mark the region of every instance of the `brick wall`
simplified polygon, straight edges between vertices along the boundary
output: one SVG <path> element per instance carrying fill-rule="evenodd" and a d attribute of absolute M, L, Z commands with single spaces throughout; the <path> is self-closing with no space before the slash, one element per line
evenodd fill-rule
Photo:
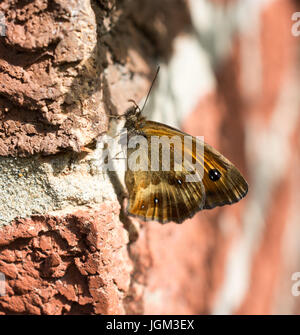
<path fill-rule="evenodd" d="M 0 11 L 5 14 L 5 35 L 0 38 L 0 270 L 6 277 L 6 293 L 0 297 L 0 314 L 132 314 L 291 313 L 299 313 L 299 299 L 291 294 L 292 274 L 300 270 L 297 205 L 299 201 L 299 123 L 300 107 L 299 84 L 299 38 L 292 34 L 292 14 L 300 11 L 299 2 L 290 0 L 259 1 L 147 0 L 142 2 L 105 0 L 93 1 L 20 1 L 2 1 Z M 145 112 L 149 118 L 179 127 L 193 135 L 204 135 L 206 141 L 223 153 L 242 171 L 249 183 L 249 195 L 238 204 L 201 212 L 181 225 L 150 222 L 145 223 L 126 217 L 122 211 L 121 193 L 123 180 L 121 168 L 114 174 L 105 174 L 100 163 L 102 136 L 108 129 L 108 114 L 123 114 L 130 105 L 128 99 L 139 101 L 146 95 L 158 63 L 162 67 Z"/>

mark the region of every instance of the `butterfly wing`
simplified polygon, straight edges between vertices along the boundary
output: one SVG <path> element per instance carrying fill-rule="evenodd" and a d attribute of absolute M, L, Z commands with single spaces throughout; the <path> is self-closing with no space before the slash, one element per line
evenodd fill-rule
<path fill-rule="evenodd" d="M 183 180 L 184 177 L 177 174 L 170 175 L 166 172 L 146 172 L 144 171 L 136 172 L 126 171 L 125 180 L 129 195 L 129 201 L 127 210 L 129 214 L 139 217 L 145 221 L 152 220 L 164 223 L 171 221 L 179 223 L 192 216 L 198 211 L 203 208 L 203 197 L 204 189 L 201 183 L 196 184 L 188 183 L 182 186 L 178 184 L 178 180 Z"/>
<path fill-rule="evenodd" d="M 207 144 L 204 144 L 204 154 L 205 160 L 203 181 L 205 190 L 206 199 L 204 207 L 206 209 L 211 209 L 217 206 L 222 206 L 228 204 L 232 204 L 242 199 L 248 193 L 248 184 L 235 166 L 215 149 Z M 220 176 L 218 180 L 213 180 L 210 176 L 210 172 L 215 170 L 220 172 Z"/>
<path fill-rule="evenodd" d="M 182 157 L 185 154 L 191 158 L 189 162 L 196 161 L 203 167 L 201 178 L 196 178 L 195 181 L 187 181 L 186 176 L 190 174 L 187 166 L 178 161 L 173 152 L 179 149 L 171 145 L 171 168 L 165 172 L 162 162 L 158 171 L 151 170 L 151 153 L 148 148 L 151 148 L 151 137 L 156 136 L 160 138 L 164 136 L 171 138 L 177 136 L 181 139 L 181 143 L 184 143 L 184 138 L 187 134 L 166 125 L 150 121 L 144 121 L 141 126 L 137 129 L 137 133 L 142 134 L 147 140 L 147 145 L 142 146 L 138 149 L 143 152 L 142 156 L 148 158 L 147 167 L 147 171 L 134 171 L 127 169 L 125 176 L 125 181 L 129 194 L 128 213 L 144 220 L 154 220 L 163 223 L 171 221 L 179 223 L 192 216 L 198 211 L 202 209 L 229 204 L 239 201 L 247 192 L 247 183 L 236 168 L 223 156 L 214 149 L 206 144 L 200 154 L 191 148 L 181 145 Z M 181 172 L 174 169 L 176 164 L 182 164 Z M 133 151 L 133 149 L 128 149 L 128 157 Z M 216 171 L 220 174 L 211 174 L 211 171 Z M 193 139 L 194 142 L 199 140 Z"/>

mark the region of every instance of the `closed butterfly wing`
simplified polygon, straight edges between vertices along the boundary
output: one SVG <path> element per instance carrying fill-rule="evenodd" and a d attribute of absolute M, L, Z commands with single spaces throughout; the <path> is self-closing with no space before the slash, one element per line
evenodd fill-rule
<path fill-rule="evenodd" d="M 164 172 L 137 172 L 127 171 L 125 180 L 129 195 L 129 201 L 127 210 L 129 214 L 140 218 L 146 221 L 152 220 L 164 223 L 171 221 L 179 223 L 190 217 L 203 208 L 203 197 L 204 189 L 201 183 L 196 184 L 190 183 L 183 184 L 184 176 L 177 175 Z"/>
<path fill-rule="evenodd" d="M 128 190 L 129 200 L 127 209 L 129 214 L 139 217 L 145 221 L 154 220 L 163 223 L 171 221 L 179 223 L 192 216 L 199 210 L 233 203 L 239 201 L 247 192 L 247 183 L 236 168 L 223 156 L 207 144 L 202 143 L 203 150 L 199 152 L 184 145 L 184 135 L 192 138 L 194 143 L 199 140 L 171 127 L 153 121 L 145 121 L 140 124 L 135 133 L 143 136 L 146 140 L 139 148 L 147 167 L 146 171 L 134 171 L 127 169 L 125 176 L 125 182 Z M 160 166 L 157 171 L 153 171 L 151 163 L 151 138 L 155 136 L 159 138 L 167 137 L 168 138 L 179 137 L 181 141 L 181 147 L 170 145 L 171 159 L 170 169 L 165 169 L 161 152 L 155 154 Z M 189 158 L 188 162 L 198 162 L 201 167 L 201 178 L 197 178 L 193 181 L 187 180 L 187 175 L 191 176 L 189 167 L 181 159 L 185 155 Z M 133 153 L 134 149 L 128 147 L 128 158 Z M 181 151 L 182 155 L 180 159 L 175 155 Z M 181 170 L 175 169 L 181 164 Z"/>

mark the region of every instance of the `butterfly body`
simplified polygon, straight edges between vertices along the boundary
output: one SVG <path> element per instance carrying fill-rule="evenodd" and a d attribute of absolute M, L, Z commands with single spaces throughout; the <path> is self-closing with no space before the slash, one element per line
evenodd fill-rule
<path fill-rule="evenodd" d="M 125 175 L 125 182 L 128 192 L 128 203 L 127 210 L 129 215 L 138 217 L 145 221 L 157 221 L 163 223 L 171 221 L 180 223 L 202 209 L 208 209 L 237 202 L 247 194 L 248 188 L 247 183 L 235 166 L 217 151 L 206 143 L 202 142 L 202 150 L 199 154 L 195 148 L 200 143 L 198 139 L 176 129 L 161 123 L 146 120 L 141 114 L 139 107 L 127 110 L 125 127 L 128 135 L 128 144 L 133 137 L 140 136 L 145 139 L 139 147 L 146 169 L 140 170 L 133 170 L 127 167 Z M 170 139 L 175 138 L 180 140 L 180 147 L 174 143 L 170 146 L 170 169 L 166 168 L 161 150 L 154 153 L 150 150 L 153 137 L 160 139 Z M 190 162 L 196 162 L 203 170 L 200 179 L 192 176 L 190 181 L 186 179 L 190 175 L 189 166 L 185 166 L 183 161 L 177 157 L 178 152 L 183 157 L 190 158 Z M 128 145 L 127 152 L 129 158 L 136 149 Z M 185 143 L 186 136 L 190 137 L 193 144 L 190 148 Z M 151 169 L 153 161 L 157 163 L 159 168 L 155 170 Z"/>

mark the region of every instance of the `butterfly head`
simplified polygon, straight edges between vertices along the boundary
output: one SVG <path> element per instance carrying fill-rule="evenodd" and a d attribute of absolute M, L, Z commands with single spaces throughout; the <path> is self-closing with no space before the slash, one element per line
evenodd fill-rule
<path fill-rule="evenodd" d="M 129 130 L 134 130 L 137 126 L 138 122 L 139 122 L 144 119 L 142 116 L 142 111 L 138 105 L 132 100 L 129 100 L 134 103 L 134 106 L 131 107 L 126 111 L 125 116 L 126 120 L 125 127 L 126 128 Z"/>
<path fill-rule="evenodd" d="M 135 121 L 141 117 L 141 110 L 139 106 L 135 103 L 134 102 L 134 106 L 130 107 L 126 112 L 125 114 L 126 120 L 130 120 Z"/>

